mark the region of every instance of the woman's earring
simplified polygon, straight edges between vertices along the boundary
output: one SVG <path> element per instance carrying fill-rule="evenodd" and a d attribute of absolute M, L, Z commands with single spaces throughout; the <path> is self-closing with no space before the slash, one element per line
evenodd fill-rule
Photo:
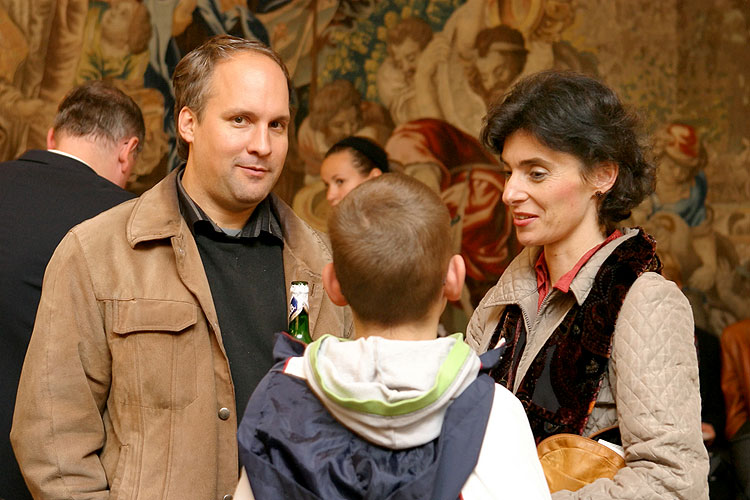
<path fill-rule="evenodd" d="M 602 199 L 604 195 L 605 194 L 600 191 L 596 191 L 595 194 L 596 198 L 598 199 Z"/>

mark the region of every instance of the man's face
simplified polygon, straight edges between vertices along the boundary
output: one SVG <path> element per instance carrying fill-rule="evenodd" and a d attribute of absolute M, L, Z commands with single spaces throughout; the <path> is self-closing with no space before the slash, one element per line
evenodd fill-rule
<path fill-rule="evenodd" d="M 495 96 L 505 91 L 515 78 L 517 77 L 521 70 L 517 54 L 504 50 L 497 44 L 492 44 L 484 57 L 478 56 L 476 62 L 476 67 L 481 78 L 482 85 L 488 95 Z"/>
<path fill-rule="evenodd" d="M 280 67 L 268 56 L 247 51 L 217 65 L 210 82 L 205 106 L 200 120 L 188 107 L 180 112 L 179 132 L 190 147 L 183 185 L 188 193 L 204 211 L 222 227 L 242 227 L 256 206 L 268 195 L 280 176 L 288 148 L 288 128 L 290 117 L 287 81 Z"/>

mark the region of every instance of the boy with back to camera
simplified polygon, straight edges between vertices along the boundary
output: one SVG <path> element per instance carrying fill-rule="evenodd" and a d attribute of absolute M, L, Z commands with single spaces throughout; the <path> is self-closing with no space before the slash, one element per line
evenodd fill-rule
<path fill-rule="evenodd" d="M 400 174 L 386 174 L 358 186 L 334 208 L 328 221 L 334 260 L 323 269 L 323 282 L 330 299 L 339 306 L 350 305 L 354 315 L 355 341 L 325 336 L 306 347 L 285 334 L 279 335 L 274 352 L 277 364 L 263 379 L 249 401 L 238 435 L 243 473 L 234 498 L 241 499 L 417 499 L 436 500 L 513 498 L 536 499 L 550 498 L 524 410 L 517 399 L 483 373 L 499 359 L 500 350 L 491 351 L 480 360 L 458 334 L 437 339 L 438 320 L 447 301 L 459 298 L 466 270 L 461 256 L 452 254 L 448 211 L 437 195 L 420 182 Z"/>

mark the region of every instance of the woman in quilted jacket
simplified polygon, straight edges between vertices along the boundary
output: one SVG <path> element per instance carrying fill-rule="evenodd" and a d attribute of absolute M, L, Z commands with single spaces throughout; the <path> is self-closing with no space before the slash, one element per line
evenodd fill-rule
<path fill-rule="evenodd" d="M 519 241 L 525 247 L 477 307 L 468 327 L 467 340 L 480 354 L 504 339 L 508 346 L 504 358 L 491 375 L 517 395 L 525 408 L 537 443 L 551 436 L 565 433 L 589 437 L 609 428 L 606 439 L 624 458 L 624 466 L 608 477 L 561 486 L 548 476 L 554 499 L 707 499 L 708 457 L 702 441 L 697 359 L 693 339 L 693 316 L 688 302 L 675 284 L 663 278 L 653 239 L 640 228 L 622 228 L 617 225 L 654 189 L 655 173 L 636 132 L 637 119 L 624 108 L 616 94 L 597 80 L 575 73 L 551 71 L 531 75 L 521 81 L 488 110 L 481 136 L 483 144 L 498 154 L 507 175 L 503 198 L 511 213 Z"/>

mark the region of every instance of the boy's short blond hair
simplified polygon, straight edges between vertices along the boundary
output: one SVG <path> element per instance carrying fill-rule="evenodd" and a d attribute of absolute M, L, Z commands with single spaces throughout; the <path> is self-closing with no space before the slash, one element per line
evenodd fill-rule
<path fill-rule="evenodd" d="M 350 192 L 331 212 L 328 223 L 333 252 L 333 263 L 342 293 L 359 319 L 364 322 L 385 326 L 394 326 L 423 319 L 440 296 L 452 253 L 449 212 L 439 196 L 421 182 L 403 174 L 389 173 L 363 183 Z"/>

